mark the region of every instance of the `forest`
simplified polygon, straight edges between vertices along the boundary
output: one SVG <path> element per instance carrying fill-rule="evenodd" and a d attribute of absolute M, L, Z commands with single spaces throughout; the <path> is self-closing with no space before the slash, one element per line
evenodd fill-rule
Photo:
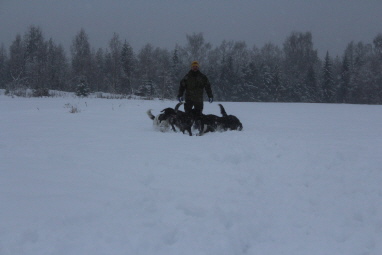
<path fill-rule="evenodd" d="M 75 92 L 81 96 L 99 92 L 117 94 L 127 97 L 138 96 L 147 99 L 157 98 L 164 99 L 176 99 L 180 79 L 187 73 L 193 60 L 199 61 L 203 73 L 207 75 L 212 85 L 215 100 L 221 101 L 252 102 L 303 102 L 326 103 L 382 104 L 382 33 L 377 35 L 371 43 L 357 42 L 349 42 L 342 56 L 331 56 L 329 50 L 322 60 L 313 46 L 313 37 L 311 32 L 291 32 L 281 47 L 270 42 L 260 47 L 255 46 L 249 47 L 244 41 L 224 41 L 217 47 L 205 41 L 203 33 L 194 33 L 186 36 L 186 45 L 176 45 L 172 50 L 156 47 L 148 43 L 136 52 L 126 39 L 121 39 L 115 32 L 106 48 L 93 48 L 85 30 L 81 29 L 73 38 L 69 54 L 62 45 L 51 39 L 45 39 L 41 27 L 31 25 L 23 35 L 17 34 L 8 49 L 2 43 L 0 47 L 0 89 L 5 89 L 6 94 L 16 96 L 50 96 L 51 91 L 64 91 Z"/>

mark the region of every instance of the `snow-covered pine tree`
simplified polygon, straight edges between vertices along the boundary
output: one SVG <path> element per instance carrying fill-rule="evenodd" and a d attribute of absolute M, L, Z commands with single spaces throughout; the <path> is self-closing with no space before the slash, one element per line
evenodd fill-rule
<path fill-rule="evenodd" d="M 76 95 L 80 97 L 87 97 L 89 95 L 90 91 L 89 87 L 85 82 L 84 80 L 81 80 L 79 84 L 77 86 L 76 91 Z"/>
<path fill-rule="evenodd" d="M 343 59 L 341 72 L 340 81 L 339 87 L 337 91 L 337 101 L 340 103 L 346 103 L 348 100 L 348 94 L 350 83 L 350 66 L 349 61 L 347 55 L 345 55 Z"/>
<path fill-rule="evenodd" d="M 93 65 L 92 64 L 92 58 L 91 49 L 88 37 L 84 29 L 81 29 L 79 33 L 74 37 L 71 48 L 72 64 L 71 62 L 72 68 L 72 73 L 73 77 L 85 77 L 87 82 L 93 84 L 94 77 L 92 70 Z"/>
<path fill-rule="evenodd" d="M 334 83 L 332 66 L 332 62 L 328 52 L 327 52 L 325 57 L 324 64 L 322 72 L 323 77 L 321 86 L 323 94 L 322 97 L 322 102 L 327 103 L 333 102 L 334 87 Z"/>
<path fill-rule="evenodd" d="M 6 84 L 10 81 L 10 78 L 8 74 L 8 67 L 7 63 L 8 61 L 7 52 L 4 46 L 4 44 L 1 44 L 0 49 L 0 89 L 4 89 L 6 88 Z"/>
<path fill-rule="evenodd" d="M 121 58 L 122 70 L 122 81 L 123 79 L 122 86 L 122 92 L 128 94 L 132 94 L 133 90 L 132 86 L 134 74 L 136 67 L 136 60 L 134 54 L 133 49 L 127 41 L 125 40 L 123 45 L 122 46 Z"/>

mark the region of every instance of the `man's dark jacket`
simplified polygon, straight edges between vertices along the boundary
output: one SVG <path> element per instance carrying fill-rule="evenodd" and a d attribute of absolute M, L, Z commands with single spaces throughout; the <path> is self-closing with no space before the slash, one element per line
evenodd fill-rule
<path fill-rule="evenodd" d="M 205 90 L 209 98 L 212 98 L 213 96 L 210 83 L 206 75 L 202 74 L 198 69 L 198 71 L 194 71 L 190 70 L 184 77 L 181 81 L 178 94 L 178 98 L 183 96 L 184 92 L 186 91 L 185 97 L 185 101 L 202 102 L 203 102 L 203 90 Z"/>

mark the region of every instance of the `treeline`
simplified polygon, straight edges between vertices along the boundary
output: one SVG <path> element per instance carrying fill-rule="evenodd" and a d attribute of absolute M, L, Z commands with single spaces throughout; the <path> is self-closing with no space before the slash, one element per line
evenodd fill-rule
<path fill-rule="evenodd" d="M 285 40 L 281 48 L 269 42 L 260 48 L 254 46 L 250 49 L 245 42 L 223 41 L 217 48 L 205 41 L 202 33 L 187 35 L 187 41 L 185 46 L 176 45 L 172 51 L 147 44 L 136 53 L 128 42 L 115 33 L 110 40 L 107 48 L 92 49 L 86 31 L 82 28 L 73 39 L 69 57 L 62 45 L 58 44 L 52 39 L 46 40 L 41 29 L 32 25 L 23 36 L 17 35 L 8 50 L 2 45 L 0 49 L 0 88 L 6 89 L 6 93 L 21 96 L 32 90 L 34 96 L 49 96 L 49 90 L 74 91 L 85 86 L 85 91 L 117 93 L 128 96 L 136 95 L 148 98 L 175 98 L 180 80 L 189 69 L 191 61 L 198 60 L 201 65 L 201 71 L 209 77 L 216 100 L 223 101 L 299 102 L 353 103 L 370 104 L 382 104 L 382 34 L 377 35 L 372 43 L 350 42 L 342 55 L 333 57 L 327 51 L 325 59 L 319 59 L 317 51 L 313 48 L 312 33 L 293 32 Z"/>

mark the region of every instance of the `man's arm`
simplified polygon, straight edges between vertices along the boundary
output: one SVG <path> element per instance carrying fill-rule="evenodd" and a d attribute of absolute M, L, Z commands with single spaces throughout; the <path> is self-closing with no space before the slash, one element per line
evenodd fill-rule
<path fill-rule="evenodd" d="M 184 77 L 180 82 L 180 84 L 178 92 L 177 98 L 183 97 L 183 95 L 185 91 L 186 86 Z"/>
<path fill-rule="evenodd" d="M 206 76 L 205 89 L 205 90 L 207 94 L 208 98 L 213 98 L 213 94 L 212 92 L 211 85 L 207 77 Z"/>

